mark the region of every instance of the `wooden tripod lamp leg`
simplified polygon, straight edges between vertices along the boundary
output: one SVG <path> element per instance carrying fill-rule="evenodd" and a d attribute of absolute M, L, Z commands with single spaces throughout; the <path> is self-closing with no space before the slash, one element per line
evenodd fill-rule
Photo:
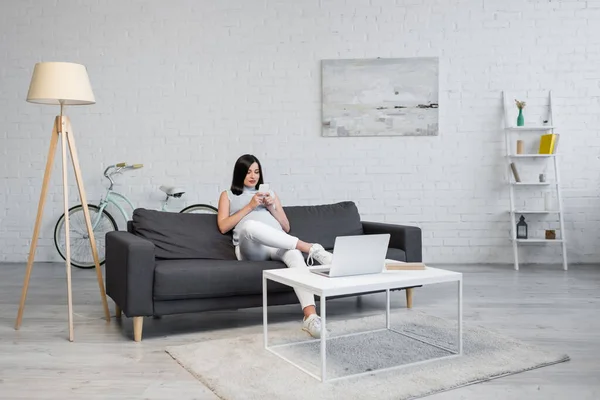
<path fill-rule="evenodd" d="M 97 278 L 106 319 L 107 323 L 110 323 L 110 314 L 104 286 L 102 272 L 100 267 L 95 238 L 93 231 L 86 197 L 80 170 L 78 157 L 74 138 L 70 122 L 68 117 L 64 117 L 66 120 L 66 138 L 67 136 L 74 171 L 81 201 L 83 207 L 86 224 L 94 261 Z"/>
<path fill-rule="evenodd" d="M 47 160 L 38 207 L 28 259 L 26 271 L 22 291 L 17 319 L 15 325 L 15 329 L 18 330 L 21 325 L 28 289 L 29 282 L 35 255 L 43 213 L 45 202 L 47 195 L 48 186 L 51 176 L 58 138 L 58 129 L 59 117 L 56 117 L 54 122 Z"/>
<path fill-rule="evenodd" d="M 62 169 L 63 191 L 63 201 L 65 220 L 65 232 L 66 254 L 65 260 L 66 264 L 67 287 L 68 309 L 68 316 L 69 338 L 71 342 L 74 340 L 73 317 L 72 291 L 71 276 L 70 243 L 70 234 L 68 190 L 67 171 L 67 138 L 65 117 L 61 117 L 61 126 L 60 131 L 62 151 Z"/>

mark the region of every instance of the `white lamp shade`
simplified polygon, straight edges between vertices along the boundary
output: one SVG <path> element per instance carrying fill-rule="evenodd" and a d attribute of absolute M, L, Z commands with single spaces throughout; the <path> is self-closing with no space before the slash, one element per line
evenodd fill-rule
<path fill-rule="evenodd" d="M 61 104 L 68 105 L 85 105 L 94 104 L 95 100 L 85 65 L 63 62 L 42 62 L 36 64 L 33 73 L 27 97 L 28 102 L 44 104 L 57 105 Z"/>

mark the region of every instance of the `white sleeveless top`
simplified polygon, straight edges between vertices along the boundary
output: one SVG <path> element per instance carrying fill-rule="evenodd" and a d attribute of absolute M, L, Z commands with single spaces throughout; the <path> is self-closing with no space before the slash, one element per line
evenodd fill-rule
<path fill-rule="evenodd" d="M 258 207 L 242 218 L 234 228 L 233 233 L 233 243 L 236 247 L 239 243 L 239 233 L 244 223 L 249 220 L 258 221 L 266 224 L 276 229 L 283 230 L 279 222 L 278 222 L 264 205 L 259 205 Z M 242 194 L 238 195 L 233 194 L 230 189 L 226 191 L 230 204 L 230 216 L 237 212 L 247 205 L 251 200 L 253 196 L 257 193 L 257 189 L 244 187 Z M 274 198 L 276 194 L 272 191 L 269 191 L 270 195 Z"/>

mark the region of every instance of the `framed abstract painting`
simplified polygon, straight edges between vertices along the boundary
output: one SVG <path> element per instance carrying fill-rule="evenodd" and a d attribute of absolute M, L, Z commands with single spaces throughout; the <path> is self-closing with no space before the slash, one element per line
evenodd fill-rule
<path fill-rule="evenodd" d="M 322 136 L 335 137 L 370 136 L 438 136 L 438 101 L 439 59 L 435 57 L 414 57 L 412 58 L 322 60 Z"/>

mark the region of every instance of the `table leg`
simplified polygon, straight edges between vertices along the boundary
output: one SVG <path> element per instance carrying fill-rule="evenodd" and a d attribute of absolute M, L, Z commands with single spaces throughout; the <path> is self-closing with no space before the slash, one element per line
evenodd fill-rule
<path fill-rule="evenodd" d="M 267 348 L 268 346 L 268 330 L 267 326 L 268 322 L 267 313 L 267 279 L 263 276 L 262 288 L 263 294 L 263 329 L 264 343 L 264 347 Z"/>
<path fill-rule="evenodd" d="M 390 290 L 388 289 L 386 289 L 386 328 L 389 329 L 390 329 L 391 325 L 390 320 Z"/>
<path fill-rule="evenodd" d="M 459 279 L 458 282 L 458 355 L 462 355 L 463 351 L 463 347 L 462 326 L 462 319 L 463 315 L 462 304 L 462 279 Z"/>
<path fill-rule="evenodd" d="M 326 322 L 326 297 L 322 296 L 320 300 L 321 316 L 321 344 L 320 348 L 321 354 L 321 381 L 324 382 L 326 381 L 326 341 L 327 337 Z"/>

